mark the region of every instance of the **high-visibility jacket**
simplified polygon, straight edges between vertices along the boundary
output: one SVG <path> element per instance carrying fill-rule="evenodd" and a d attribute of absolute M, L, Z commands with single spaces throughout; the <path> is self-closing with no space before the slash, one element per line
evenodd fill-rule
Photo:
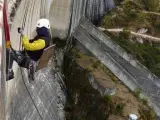
<path fill-rule="evenodd" d="M 42 37 L 36 36 L 34 39 L 30 40 L 26 37 L 28 36 L 23 36 L 22 39 L 22 44 L 24 47 L 24 48 L 31 59 L 35 61 L 38 61 L 43 53 L 43 50 L 49 46 L 49 40 L 50 42 L 49 38 L 45 37 Z"/>

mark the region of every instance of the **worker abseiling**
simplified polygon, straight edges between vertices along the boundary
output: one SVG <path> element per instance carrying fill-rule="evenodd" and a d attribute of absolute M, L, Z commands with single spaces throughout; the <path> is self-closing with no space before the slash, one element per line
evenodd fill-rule
<path fill-rule="evenodd" d="M 50 27 L 50 24 L 48 19 L 43 18 L 37 21 L 36 30 L 37 34 L 34 38 L 34 39 L 29 40 L 27 36 L 23 34 L 25 33 L 24 32 L 22 28 L 18 28 L 18 32 L 22 35 L 22 46 L 24 47 L 24 51 L 16 51 L 12 49 L 10 50 L 10 54 L 12 54 L 13 60 L 15 60 L 21 68 L 22 67 L 29 69 L 31 73 L 34 73 L 36 64 L 39 60 L 41 57 L 45 48 L 49 47 L 50 43 L 50 35 L 49 31 Z M 9 80 L 13 78 L 14 78 L 13 70 L 11 68 L 9 71 L 8 81 Z M 34 76 L 29 76 L 32 77 Z M 12 63 L 13 65 L 13 62 Z"/>
<path fill-rule="evenodd" d="M 27 36 L 24 36 L 23 34 L 22 39 L 22 44 L 27 53 L 30 57 L 32 60 L 37 61 L 39 60 L 42 54 L 44 49 L 48 47 L 50 42 L 50 36 L 49 32 L 50 26 L 49 21 L 46 19 L 42 19 L 38 20 L 36 27 L 37 27 L 36 29 L 37 35 L 34 39 L 30 40 L 28 40 Z"/>

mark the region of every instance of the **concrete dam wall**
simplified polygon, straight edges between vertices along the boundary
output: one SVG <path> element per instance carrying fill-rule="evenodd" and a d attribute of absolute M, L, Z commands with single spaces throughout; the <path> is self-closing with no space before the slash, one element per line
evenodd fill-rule
<path fill-rule="evenodd" d="M 110 10 L 115 7 L 114 2 L 113 0 L 72 0 L 71 19 L 70 17 L 69 35 L 70 34 L 71 34 L 77 26 L 82 16 L 84 16 L 90 20 L 93 24 L 96 24 L 99 19 Z"/>
<path fill-rule="evenodd" d="M 35 82 L 31 83 L 28 82 L 27 73 L 26 69 L 20 68 L 15 62 L 13 66 L 15 77 L 13 80 L 5 82 L 3 88 L 3 92 L 5 97 L 4 100 L 4 111 L 6 120 L 60 120 L 64 119 L 64 112 L 63 108 L 65 103 L 65 96 L 63 91 L 61 88 L 62 79 L 61 77 L 61 73 L 54 73 L 54 67 L 53 60 L 50 60 L 48 67 L 36 73 L 36 78 Z M 21 49 L 20 45 L 21 45 L 20 35 L 17 32 L 17 27 L 23 27 L 25 33 L 29 38 L 33 38 L 35 34 L 35 28 L 36 22 L 40 17 L 45 17 L 50 19 L 52 29 L 51 30 L 53 37 L 57 37 L 64 38 L 72 33 L 75 27 L 77 26 L 80 19 L 83 15 L 87 16 L 92 21 L 99 19 L 105 13 L 109 10 L 114 7 L 113 0 L 82 0 L 84 1 L 76 0 L 21 0 L 20 6 L 16 9 L 16 13 L 13 19 L 11 30 L 10 29 L 12 47 L 17 50 Z M 12 9 L 16 0 L 8 0 L 8 13 L 12 13 Z M 3 64 L 3 68 L 5 68 L 5 64 Z M 5 72 L 4 73 L 3 72 L 5 78 Z M 3 81 L 6 79 L 4 78 Z"/>
<path fill-rule="evenodd" d="M 60 85 L 59 81 L 62 79 L 56 75 L 54 72 L 54 65 L 52 59 L 49 64 L 50 67 L 48 67 L 36 73 L 36 78 L 35 82 L 31 83 L 29 83 L 28 78 L 27 71 L 24 69 L 18 67 L 17 63 L 14 63 L 13 67 L 15 75 L 14 79 L 6 82 L 6 101 L 5 106 L 6 120 L 58 120 L 62 120 L 64 117 L 63 105 L 65 101 L 65 97 Z M 43 16 L 47 16 L 47 11 L 46 6 L 45 6 L 48 1 L 49 0 L 22 0 L 20 5 L 17 10 L 14 18 L 12 23 L 12 27 L 10 32 L 11 34 L 11 43 L 13 48 L 17 50 L 19 50 L 20 46 L 20 36 L 17 32 L 17 27 L 23 27 L 25 33 L 29 38 L 33 38 L 35 34 L 35 26 L 38 19 Z"/>
<path fill-rule="evenodd" d="M 73 31 L 77 26 L 81 17 L 84 16 L 88 18 L 92 23 L 96 24 L 99 19 L 110 10 L 115 7 L 114 4 L 113 0 L 66 0 L 68 1 L 64 0 L 59 1 L 57 0 L 53 0 L 53 2 L 50 9 L 49 17 L 53 24 L 52 25 L 53 28 L 52 29 L 53 37 L 59 37 L 63 39 L 64 38 L 68 35 L 70 36 Z M 62 5 L 65 4 L 65 6 Z M 58 11 L 60 12 L 57 12 Z"/>

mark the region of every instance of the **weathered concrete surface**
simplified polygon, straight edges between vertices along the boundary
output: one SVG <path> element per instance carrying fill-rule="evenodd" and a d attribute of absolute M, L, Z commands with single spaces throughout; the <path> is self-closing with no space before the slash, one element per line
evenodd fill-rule
<path fill-rule="evenodd" d="M 52 29 L 53 37 L 57 37 L 57 36 L 63 39 L 63 38 L 67 37 L 67 36 L 69 32 L 69 37 L 71 34 L 77 26 L 80 19 L 83 16 L 87 17 L 90 20 L 95 23 L 108 11 L 114 7 L 114 3 L 113 0 L 51 0 L 48 2 L 52 1 L 54 1 L 53 2 L 50 8 L 49 18 L 52 23 Z"/>
<path fill-rule="evenodd" d="M 14 5 L 16 1 L 17 0 L 7 0 L 8 7 L 7 5 L 8 9 L 8 13 L 9 15 L 12 11 L 12 7 L 14 7 Z"/>
<path fill-rule="evenodd" d="M 82 19 L 79 26 L 75 31 L 73 35 L 77 40 L 81 43 L 95 56 L 115 74 L 122 82 L 132 90 L 134 90 L 137 88 L 143 89 L 142 90 L 142 92 L 147 96 L 150 101 L 150 104 L 152 104 L 157 114 L 160 116 L 160 102 L 159 104 L 160 98 L 160 92 L 159 94 L 160 89 L 159 85 L 159 81 L 154 81 L 147 76 L 149 76 L 146 72 L 145 70 L 139 69 L 134 66 L 128 61 L 121 56 L 114 50 L 113 50 L 112 46 L 108 46 L 111 44 L 104 44 L 104 43 L 100 38 L 99 36 L 103 34 L 99 34 L 95 30 L 94 26 L 89 22 L 85 19 Z M 106 37 L 105 39 L 102 40 L 106 40 Z"/>
<path fill-rule="evenodd" d="M 72 5 L 70 27 L 70 34 L 72 33 L 77 26 L 82 16 L 84 16 L 89 19 L 92 23 L 97 24 L 97 23 L 103 15 L 107 13 L 110 10 L 115 7 L 114 2 L 113 0 L 72 0 Z"/>
<path fill-rule="evenodd" d="M 59 82 L 61 78 L 56 74 L 54 73 L 53 68 L 53 63 L 54 62 L 50 61 L 49 65 L 50 66 L 37 73 L 36 74 L 36 80 L 31 85 L 28 81 L 27 75 L 27 71 L 25 69 L 19 68 L 17 64 L 15 62 L 13 66 L 15 74 L 15 78 L 13 80 L 6 82 L 6 120 L 42 120 L 40 119 L 47 120 L 60 120 L 64 119 L 63 106 L 65 99 L 63 92 L 61 89 Z M 25 34 L 30 38 L 32 38 L 35 34 L 35 26 L 37 21 L 41 16 L 45 16 L 46 11 L 45 7 L 47 0 L 22 0 L 21 4 L 18 9 L 16 15 L 12 24 L 11 35 L 11 42 L 14 49 L 19 50 L 20 43 L 20 36 L 17 32 L 17 27 L 24 27 Z"/>
<path fill-rule="evenodd" d="M 53 37 L 61 37 L 59 38 L 64 39 L 67 35 L 68 34 L 68 30 L 70 19 L 71 11 L 70 13 L 71 9 L 70 11 L 71 7 L 71 4 L 72 0 L 53 0 L 53 1 L 50 8 L 49 18 L 52 24 L 52 33 Z"/>
<path fill-rule="evenodd" d="M 50 66 L 42 71 L 37 73 L 37 78 L 35 84 L 28 84 L 27 73 L 24 69 L 19 68 L 16 63 L 14 63 L 15 79 L 7 82 L 6 85 L 6 120 L 21 120 L 25 119 L 34 120 L 41 120 L 39 119 L 48 120 L 61 120 L 64 116 L 62 108 L 63 108 L 64 96 L 59 83 L 61 75 L 59 74 L 54 74 L 52 70 L 52 60 Z M 25 34 L 32 39 L 35 34 L 35 25 L 37 20 L 41 17 L 45 17 L 50 19 L 52 29 L 53 37 L 56 36 L 62 38 L 66 37 L 68 33 L 68 29 L 71 29 L 70 33 L 74 31 L 72 30 L 76 27 L 81 16 L 86 15 L 93 20 L 98 18 L 103 15 L 103 14 L 114 6 L 113 0 L 106 0 L 108 1 L 100 0 L 93 0 L 95 1 L 87 0 L 84 1 L 74 0 L 22 0 L 21 4 L 18 9 L 15 16 L 12 24 L 11 35 L 11 39 L 12 45 L 14 49 L 18 50 L 20 49 L 19 45 L 21 44 L 20 37 L 17 32 L 17 27 L 24 27 Z M 15 0 L 7 0 L 11 3 L 8 5 L 12 6 Z M 9 6 L 9 13 L 11 10 Z"/>
<path fill-rule="evenodd" d="M 0 85 L 0 120 L 4 120 L 5 118 L 5 111 L 6 97 L 5 93 L 7 92 L 5 91 L 6 85 L 6 81 L 5 83 L 6 75 L 6 64 L 5 60 L 6 62 L 6 57 L 5 52 L 6 54 L 5 45 L 5 41 L 3 41 L 4 38 L 2 36 L 2 42 L 1 40 L 2 44 L 1 42 L 2 46 L 2 48 L 0 52 L 1 52 L 0 55 L 1 53 L 0 58 L 0 68 L 1 66 L 0 73 L 0 78 L 1 76 Z M 4 57 L 1 57 L 2 56 Z"/>
<path fill-rule="evenodd" d="M 69 27 L 68 36 L 71 37 L 72 35 L 72 34 L 78 25 L 81 18 L 81 17 L 85 16 L 88 19 L 94 24 L 98 24 L 100 21 L 102 17 L 103 16 L 110 10 L 115 7 L 114 2 L 113 0 L 72 0 L 71 9 L 70 23 L 68 27 Z M 66 50 L 68 50 L 71 46 L 73 44 L 71 44 L 72 39 L 68 39 L 67 44 Z"/>

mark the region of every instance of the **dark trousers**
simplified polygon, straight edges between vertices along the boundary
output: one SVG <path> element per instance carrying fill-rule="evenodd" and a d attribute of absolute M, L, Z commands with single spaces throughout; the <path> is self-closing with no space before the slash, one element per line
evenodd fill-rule
<path fill-rule="evenodd" d="M 7 49 L 7 53 L 6 51 L 7 55 L 7 65 L 9 69 L 12 69 L 13 63 L 13 61 L 16 61 L 20 67 L 23 67 L 28 69 L 29 68 L 29 64 L 31 60 L 30 60 L 29 56 L 25 55 L 25 52 L 23 51 L 18 51 L 11 49 Z"/>

